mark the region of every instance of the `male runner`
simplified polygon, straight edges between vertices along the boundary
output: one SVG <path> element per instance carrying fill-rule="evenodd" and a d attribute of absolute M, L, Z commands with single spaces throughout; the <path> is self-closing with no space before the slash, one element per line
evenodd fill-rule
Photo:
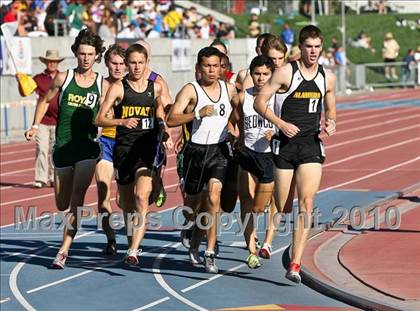
<path fill-rule="evenodd" d="M 83 206 L 85 195 L 94 174 L 97 160 L 100 150 L 98 143 L 94 141 L 97 134 L 97 129 L 93 124 L 98 110 L 101 97 L 103 93 L 102 76 L 91 69 L 95 62 L 100 63 L 103 51 L 104 53 L 103 40 L 98 36 L 86 29 L 79 32 L 71 48 L 77 60 L 77 68 L 68 70 L 57 75 L 50 89 L 44 99 L 37 105 L 32 128 L 25 132 L 26 139 L 30 140 L 35 136 L 39 125 L 48 108 L 48 104 L 55 95 L 60 91 L 58 120 L 56 130 L 56 141 L 53 152 L 54 172 L 55 176 L 54 185 L 56 205 L 59 211 L 68 211 L 67 222 L 64 231 L 63 242 L 52 264 L 51 268 L 63 269 L 67 258 L 69 249 L 77 232 L 77 207 Z"/>
<path fill-rule="evenodd" d="M 298 194 L 299 215 L 294 223 L 292 257 L 286 276 L 289 280 L 300 284 L 301 278 L 299 273 L 302 255 L 307 241 L 312 221 L 312 213 L 315 196 L 319 188 L 322 172 L 322 164 L 326 158 L 323 144 L 319 137 L 322 106 L 324 106 L 325 121 L 324 130 L 328 135 L 334 134 L 336 127 L 335 84 L 336 79 L 334 74 L 320 66 L 317 62 L 322 50 L 323 38 L 320 29 L 310 24 L 301 30 L 299 36 L 299 45 L 301 52 L 301 59 L 276 69 L 272 77 L 257 95 L 254 105 L 255 110 L 276 126 L 277 134 L 272 140 L 271 145 L 275 167 L 275 194 L 276 204 L 281 211 L 290 212 L 284 209 L 287 200 L 293 199 L 295 187 L 293 181 L 294 177 Z M 280 88 L 287 89 L 283 94 L 277 94 L 274 109 L 268 107 L 267 101 Z"/>

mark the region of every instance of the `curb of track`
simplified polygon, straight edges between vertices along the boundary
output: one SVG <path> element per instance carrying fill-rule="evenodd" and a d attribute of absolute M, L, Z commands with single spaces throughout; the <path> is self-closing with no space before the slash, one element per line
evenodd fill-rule
<path fill-rule="evenodd" d="M 401 307 L 379 301 L 375 299 L 352 293 L 348 289 L 318 277 L 303 266 L 301 266 L 301 272 L 302 282 L 309 287 L 327 296 L 363 310 L 373 311 L 377 310 L 386 311 L 404 311 Z M 420 187 L 420 183 L 417 183 L 400 191 L 396 191 L 393 193 L 372 203 L 365 207 L 366 210 L 376 205 L 382 204 L 396 199 Z M 333 221 L 325 224 L 318 230 L 312 232 L 310 237 L 320 234 L 327 231 L 333 227 Z M 287 255 L 287 265 L 289 264 L 291 256 L 291 246 L 290 244 L 288 250 L 286 250 Z"/>

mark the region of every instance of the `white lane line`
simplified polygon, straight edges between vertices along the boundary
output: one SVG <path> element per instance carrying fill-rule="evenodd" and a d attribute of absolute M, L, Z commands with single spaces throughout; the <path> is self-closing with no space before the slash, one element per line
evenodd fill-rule
<path fill-rule="evenodd" d="M 26 310 L 31 311 L 35 311 L 36 309 L 31 305 L 28 302 L 23 296 L 20 291 L 17 284 L 17 278 L 18 274 L 23 267 L 26 263 L 28 261 L 33 257 L 37 257 L 36 255 L 46 251 L 49 248 L 47 247 L 39 249 L 36 253 L 30 255 L 17 264 L 12 271 L 9 280 L 9 286 L 12 292 L 12 293 L 17 300 Z M 81 238 L 88 235 L 92 234 L 97 231 L 92 231 L 94 232 L 89 232 L 75 237 L 74 240 Z"/>
<path fill-rule="evenodd" d="M 366 116 L 362 117 L 354 118 L 349 119 L 351 120 L 347 120 L 339 121 L 340 126 L 344 124 L 352 123 L 362 121 L 371 119 L 376 118 L 395 115 L 398 112 L 392 111 L 391 112 L 379 113 L 370 114 Z M 408 113 L 412 111 L 417 111 L 420 109 L 416 107 L 412 107 L 414 108 L 411 108 L 404 110 L 404 114 Z M 340 115 L 338 112 L 338 120 L 340 120 Z"/>
<path fill-rule="evenodd" d="M 4 206 L 9 204 L 13 204 L 27 201 L 31 201 L 37 199 L 52 196 L 54 196 L 54 192 L 50 193 L 49 193 L 37 196 L 30 197 L 16 200 L 6 202 L 2 202 L 1 201 L 0 206 Z M 165 186 L 165 189 L 173 188 L 174 187 L 179 186 L 179 183 L 175 183 L 167 186 Z M 89 186 L 88 189 L 97 187 L 96 186 L 96 183 Z M 113 182 L 115 182 L 114 180 Z"/>
<path fill-rule="evenodd" d="M 163 298 L 155 301 L 139 308 L 134 309 L 131 311 L 140 311 L 145 310 L 149 308 L 153 307 L 166 301 L 170 299 L 170 298 L 166 296 L 166 297 Z"/>
<path fill-rule="evenodd" d="M 104 266 L 100 266 L 102 267 L 98 267 L 91 270 L 85 271 L 69 277 L 50 283 L 41 286 L 30 290 L 26 293 L 32 293 L 51 286 L 63 283 L 67 281 L 90 273 L 98 269 L 106 267 Z M 142 252 L 143 255 L 150 254 L 157 250 L 168 247 L 169 245 L 173 244 L 172 242 L 167 244 L 153 249 L 148 252 Z M 157 213 L 161 213 L 168 212 L 178 207 L 179 206 L 173 206 L 173 207 L 163 210 L 157 212 Z M 90 204 L 92 204 L 92 205 L 97 203 L 95 202 Z M 114 264 L 114 262 L 113 261 L 110 265 Z M 98 231 L 94 231 L 93 233 L 94 233 Z M 78 236 L 75 237 L 79 238 Z"/>
<path fill-rule="evenodd" d="M 156 280 L 160 286 L 172 296 L 176 299 L 190 307 L 196 310 L 203 311 L 207 311 L 207 309 L 200 306 L 191 301 L 184 297 L 169 286 L 164 279 L 161 274 L 160 269 L 160 265 L 162 260 L 172 249 L 176 249 L 181 243 L 177 242 L 173 243 L 171 247 L 167 249 L 156 257 L 153 264 L 153 274 Z"/>
<path fill-rule="evenodd" d="M 202 286 L 206 284 L 238 270 L 247 266 L 247 263 L 242 263 L 227 270 L 222 273 L 213 276 L 205 280 L 196 283 L 188 287 L 181 290 L 182 293 L 186 293 L 192 290 Z M 160 273 L 159 265 L 161 261 L 166 255 L 169 252 L 173 249 L 176 249 L 181 243 L 176 243 L 172 248 L 166 251 L 167 252 L 158 256 L 162 258 L 160 258 L 158 264 L 156 272 L 159 272 L 158 279 L 155 273 L 155 277 L 160 285 L 172 295 L 173 292 L 184 300 L 187 302 L 181 301 L 193 308 L 195 308 L 189 304 L 193 303 L 192 302 L 179 294 L 168 285 L 163 279 Z M 131 311 L 137 311 L 144 310 L 150 307 L 155 306 L 167 300 L 161 301 L 163 299 L 159 299 L 149 304 L 133 310 Z M 289 246 L 287 245 L 272 252 L 272 255 L 274 255 L 285 250 Z M 200 309 L 197 308 L 197 310 L 208 310 L 206 309 L 202 309 L 202 307 L 198 306 Z M 229 245 L 230 246 L 234 245 L 237 242 L 234 242 Z M 157 261 L 155 259 L 154 268 Z M 178 299 L 175 295 L 174 297 Z"/>
<path fill-rule="evenodd" d="M 353 117 L 360 114 L 364 115 L 367 113 L 371 112 L 375 113 L 375 112 L 387 110 L 391 109 L 395 109 L 395 114 L 396 113 L 400 113 L 398 112 L 400 111 L 394 108 L 405 108 L 402 110 L 406 111 L 408 107 L 413 107 L 409 105 L 400 105 L 397 107 L 389 106 L 381 108 L 372 108 L 368 110 L 362 108 L 344 109 L 346 110 L 341 109 L 337 110 L 337 114 L 339 118 L 344 117 L 352 116 Z"/>
<path fill-rule="evenodd" d="M 23 162 L 30 161 L 30 160 L 33 161 L 36 159 L 33 157 L 26 157 L 28 158 L 16 159 L 18 160 L 2 161 L 0 164 L 1 165 L 8 165 L 10 164 Z"/>
<path fill-rule="evenodd" d="M 359 178 L 358 178 L 345 182 L 329 187 L 326 188 L 321 191 L 317 192 L 323 192 L 325 191 L 334 189 L 351 184 L 360 181 L 364 180 L 369 178 L 392 170 L 411 163 L 415 162 L 420 160 L 420 157 L 417 157 L 410 160 L 400 163 L 376 172 L 371 174 L 366 175 Z"/>
<path fill-rule="evenodd" d="M 344 162 L 351 160 L 369 155 L 397 147 L 414 142 L 420 140 L 420 137 L 412 139 L 411 139 L 400 142 L 395 144 L 389 145 L 385 147 L 374 149 L 367 152 L 362 153 L 358 153 L 348 157 L 332 162 L 323 165 L 323 168 L 338 164 Z"/>
<path fill-rule="evenodd" d="M 393 130 L 376 134 L 355 139 L 346 141 L 339 143 L 325 146 L 327 150 L 349 144 L 353 143 L 367 140 L 380 137 L 387 135 L 393 134 L 404 131 L 411 130 L 416 128 L 420 128 L 420 124 L 416 124 L 416 125 L 400 128 Z"/>
<path fill-rule="evenodd" d="M 44 289 L 53 286 L 60 284 L 65 282 L 82 276 L 93 272 L 96 270 L 105 268 L 116 264 L 117 263 L 121 262 L 120 258 L 117 260 L 113 260 L 108 263 L 101 266 L 97 266 L 92 268 L 91 270 L 87 270 L 68 277 L 60 279 L 56 281 L 45 284 L 27 291 L 26 293 L 30 294 Z M 148 252 L 142 252 L 142 255 L 145 255 L 150 254 L 163 248 L 165 248 L 173 244 L 172 242 L 159 247 L 154 248 Z"/>
<path fill-rule="evenodd" d="M 27 141 L 23 141 L 18 143 L 5 144 L 1 144 L 0 147 L 3 150 L 12 149 L 10 148 L 17 147 L 21 146 L 26 145 L 27 147 L 28 143 Z"/>
<path fill-rule="evenodd" d="M 5 152 L 0 153 L 1 157 L 8 155 L 19 154 L 33 152 L 35 151 L 35 146 L 34 148 L 28 149 L 23 149 L 15 151 Z"/>
<path fill-rule="evenodd" d="M 14 186 L 8 186 L 0 187 L 0 191 L 3 190 L 5 190 L 13 188 L 17 188 L 19 186 L 26 185 L 24 186 L 32 184 L 34 182 L 30 181 L 32 182 L 27 182 L 23 184 L 21 184 Z"/>
<path fill-rule="evenodd" d="M 420 114 L 414 114 L 416 115 L 411 115 L 406 117 L 391 119 L 386 121 L 378 122 L 363 126 L 357 126 L 353 128 L 346 130 L 339 130 L 339 128 L 337 132 L 333 135 L 336 136 L 352 132 L 363 130 L 374 127 L 381 126 L 394 123 L 397 122 L 404 121 L 412 119 L 418 119 L 420 118 Z M 339 127 L 339 122 L 338 125 Z"/>
<path fill-rule="evenodd" d="M 34 170 L 33 166 L 32 168 L 28 168 L 14 171 L 7 172 L 5 173 L 1 173 L 0 176 L 8 176 L 17 174 L 25 172 L 33 171 Z"/>
<path fill-rule="evenodd" d="M 232 268 L 227 270 L 221 274 L 218 274 L 206 280 L 201 281 L 195 284 L 181 290 L 184 293 L 188 292 L 192 290 L 208 283 L 223 276 L 231 273 L 242 268 L 247 266 L 246 262 L 236 266 Z M 274 255 L 285 250 L 288 246 L 288 245 L 285 246 L 280 248 L 272 252 L 272 255 Z"/>

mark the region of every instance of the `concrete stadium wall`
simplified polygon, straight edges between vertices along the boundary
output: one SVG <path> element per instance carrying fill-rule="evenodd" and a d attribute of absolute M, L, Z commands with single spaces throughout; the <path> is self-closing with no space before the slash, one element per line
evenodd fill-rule
<path fill-rule="evenodd" d="M 1 104 L 0 114 L 1 134 L 1 143 L 12 141 L 23 140 L 23 130 L 32 124 L 36 99 L 35 94 L 24 98 L 19 95 L 17 84 L 14 76 L 0 76 Z M 182 86 L 194 79 L 194 70 L 189 71 L 173 72 L 171 68 L 171 39 L 152 39 L 147 41 L 151 44 L 152 52 L 152 61 L 151 66 L 153 70 L 161 74 L 168 83 L 173 99 Z M 38 59 L 39 56 L 44 56 L 47 49 L 58 49 L 60 53 L 65 59 L 60 65 L 59 70 L 65 70 L 69 68 L 74 68 L 77 64 L 70 47 L 75 39 L 68 37 L 48 37 L 44 38 L 31 38 L 32 59 L 33 75 L 44 70 L 45 66 Z M 246 67 L 247 55 L 247 43 L 246 39 L 235 39 L 230 42 L 230 58 L 235 72 Z M 192 40 L 191 45 L 191 61 L 193 68 L 196 61 L 197 53 L 201 48 L 210 44 L 212 40 Z M 99 64 L 95 64 L 94 69 L 106 76 L 107 71 L 103 61 Z M 104 43 L 108 46 L 114 43 L 114 39 L 109 39 Z"/>

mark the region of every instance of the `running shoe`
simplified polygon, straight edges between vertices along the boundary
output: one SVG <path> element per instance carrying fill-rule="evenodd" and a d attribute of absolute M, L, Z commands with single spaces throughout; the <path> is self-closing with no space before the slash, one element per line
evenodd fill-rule
<path fill-rule="evenodd" d="M 37 188 L 38 189 L 46 187 L 47 185 L 43 182 L 38 181 L 34 181 L 32 185 L 34 187 L 32 188 Z"/>
<path fill-rule="evenodd" d="M 156 207 L 160 208 L 161 207 L 165 204 L 167 196 L 165 189 L 162 187 L 155 201 L 155 203 Z"/>
<path fill-rule="evenodd" d="M 141 250 L 137 250 L 137 251 L 129 249 L 126 254 L 124 258 L 124 263 L 128 266 L 138 266 L 139 264 L 139 258 L 138 258 L 141 253 Z"/>
<path fill-rule="evenodd" d="M 112 256 L 116 254 L 117 252 L 116 241 L 114 240 L 109 240 L 105 248 L 102 252 L 103 255 Z"/>
<path fill-rule="evenodd" d="M 52 264 L 51 263 L 51 268 L 54 269 L 64 269 L 66 260 L 68 258 L 68 254 L 63 252 L 58 252 Z"/>
<path fill-rule="evenodd" d="M 261 265 L 259 258 L 257 255 L 250 253 L 246 260 L 247 262 L 248 267 L 251 269 L 255 269 L 260 267 Z"/>
<path fill-rule="evenodd" d="M 259 254 L 258 252 L 259 257 L 266 259 L 270 259 L 271 257 L 272 249 L 270 245 L 266 243 L 264 243 L 263 247 L 259 250 Z"/>
<path fill-rule="evenodd" d="M 299 264 L 294 263 L 290 263 L 288 270 L 285 276 L 286 278 L 295 283 L 298 284 L 301 282 L 300 270 L 301 268 Z"/>
<path fill-rule="evenodd" d="M 206 272 L 216 274 L 218 273 L 218 268 L 215 262 L 215 256 L 214 252 L 205 251 L 204 259 L 204 263 Z"/>
<path fill-rule="evenodd" d="M 189 252 L 189 254 L 190 262 L 192 266 L 196 266 L 201 264 L 203 263 L 198 253 L 198 250 L 194 250 L 190 249 Z"/>
<path fill-rule="evenodd" d="M 192 235 L 193 228 L 189 229 L 182 229 L 180 233 L 181 241 L 182 245 L 186 248 L 189 249 L 190 247 L 190 243 Z"/>

